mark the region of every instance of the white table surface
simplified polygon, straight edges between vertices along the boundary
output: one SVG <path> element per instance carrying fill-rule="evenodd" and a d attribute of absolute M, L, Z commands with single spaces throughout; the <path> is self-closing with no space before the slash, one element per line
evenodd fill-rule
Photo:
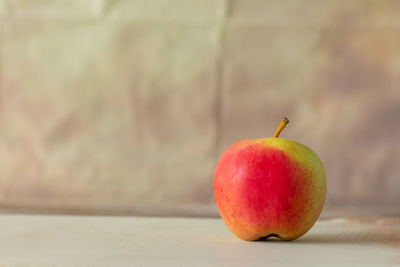
<path fill-rule="evenodd" d="M 0 215 L 0 267 L 11 266 L 15 267 L 34 266 L 39 267 L 56 266 L 60 267 L 103 266 L 115 267 L 122 266 L 325 266 L 391 266 L 400 265 L 400 219 L 395 218 L 355 219 L 338 219 L 319 221 L 304 237 L 292 242 L 274 240 L 254 242 L 248 242 L 240 240 L 231 234 L 220 219 L 168 218 L 130 217 L 105 217 L 22 215 Z"/>

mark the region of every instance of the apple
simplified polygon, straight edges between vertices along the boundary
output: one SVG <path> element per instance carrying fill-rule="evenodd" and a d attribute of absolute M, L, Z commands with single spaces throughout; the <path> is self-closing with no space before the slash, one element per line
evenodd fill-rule
<path fill-rule="evenodd" d="M 323 208 L 326 196 L 326 174 L 322 163 L 318 156 L 309 147 L 290 140 L 278 137 L 288 122 L 288 118 L 283 118 L 273 138 L 250 139 L 239 141 L 226 149 L 218 161 L 214 174 L 214 182 L 213 186 L 215 201 L 222 219 L 233 234 L 244 240 L 253 241 L 273 236 L 285 240 L 294 240 L 305 234 L 314 224 L 318 218 Z"/>

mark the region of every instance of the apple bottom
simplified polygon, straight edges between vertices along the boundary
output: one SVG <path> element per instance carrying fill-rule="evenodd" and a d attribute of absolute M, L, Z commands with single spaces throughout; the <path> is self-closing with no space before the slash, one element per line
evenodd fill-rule
<path fill-rule="evenodd" d="M 303 222 L 294 223 L 297 219 L 292 220 L 290 219 L 284 219 L 278 218 L 278 220 L 274 222 L 268 223 L 253 223 L 242 220 L 236 220 L 231 217 L 221 216 L 223 220 L 231 232 L 236 236 L 241 239 L 248 241 L 254 241 L 262 239 L 266 239 L 272 237 L 276 237 L 287 241 L 296 239 L 300 237 L 306 233 L 314 224 L 318 217 L 311 218 L 307 219 Z"/>

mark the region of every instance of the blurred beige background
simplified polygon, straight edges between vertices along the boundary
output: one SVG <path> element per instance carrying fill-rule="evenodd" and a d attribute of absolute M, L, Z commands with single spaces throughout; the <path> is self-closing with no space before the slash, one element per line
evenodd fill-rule
<path fill-rule="evenodd" d="M 310 1 L 180 0 L 87 1 L 71 0 L 56 1 L 0 0 L 0 209 L 6 212 L 218 216 L 212 193 L 213 170 L 220 153 L 233 142 L 242 139 L 272 136 L 283 114 L 292 121 L 281 136 L 306 144 L 318 153 L 325 164 L 328 177 L 328 196 L 324 216 L 335 214 L 360 215 L 400 215 L 400 35 L 400 2 L 395 0 Z"/>

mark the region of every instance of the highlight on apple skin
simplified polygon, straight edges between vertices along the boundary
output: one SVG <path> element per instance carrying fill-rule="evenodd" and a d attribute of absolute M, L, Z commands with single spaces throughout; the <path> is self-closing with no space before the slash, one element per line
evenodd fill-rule
<path fill-rule="evenodd" d="M 293 240 L 302 236 L 314 225 L 322 210 L 326 196 L 326 176 L 322 162 L 316 154 L 309 148 L 296 142 L 278 137 L 280 133 L 289 121 L 284 118 L 273 138 L 267 138 L 243 140 L 232 145 L 223 153 L 216 166 L 213 187 L 215 200 L 222 219 L 233 234 L 244 240 L 252 241 L 273 236 L 286 240 Z"/>

